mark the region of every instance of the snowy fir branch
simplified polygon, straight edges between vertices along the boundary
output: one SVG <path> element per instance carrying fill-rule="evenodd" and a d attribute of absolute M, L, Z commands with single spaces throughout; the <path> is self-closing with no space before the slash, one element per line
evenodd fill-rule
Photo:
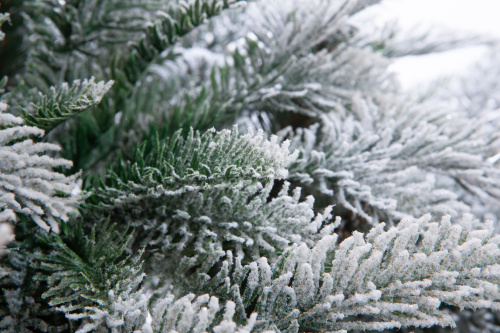
<path fill-rule="evenodd" d="M 448 213 L 456 216 L 471 211 L 481 214 L 482 207 L 496 200 L 500 194 L 499 169 L 489 159 L 492 151 L 497 151 L 498 133 L 487 128 L 487 124 L 478 120 L 456 117 L 457 129 L 450 129 L 442 119 L 448 116 L 447 110 L 430 112 L 408 107 L 405 115 L 395 116 L 395 110 L 385 109 L 386 104 L 358 97 L 352 108 L 353 114 L 344 118 L 333 112 L 323 116 L 321 122 L 305 129 L 299 129 L 292 140 L 301 151 L 298 159 L 291 167 L 290 178 L 299 180 L 304 185 L 312 184 L 322 195 L 333 197 L 339 208 L 347 210 L 371 223 L 396 221 L 409 214 L 416 216 L 429 212 L 439 215 Z M 416 190 L 428 193 L 424 198 L 412 196 Z M 382 127 L 379 123 L 381 116 L 386 119 Z M 285 130 L 281 135 L 286 136 L 291 130 Z M 472 193 L 474 202 L 468 198 Z"/>
<path fill-rule="evenodd" d="M 328 331 L 343 329 L 381 330 L 404 325 L 426 327 L 434 325 L 453 326 L 454 322 L 450 316 L 438 310 L 441 303 L 475 309 L 487 303 L 488 307 L 498 309 L 498 261 L 500 253 L 498 246 L 498 236 L 492 236 L 493 224 L 477 225 L 469 214 L 456 224 L 451 224 L 449 215 L 439 223 L 430 221 L 430 214 L 418 219 L 410 218 L 402 220 L 397 226 L 384 231 L 384 224 L 380 224 L 365 235 L 357 232 L 337 245 L 337 235 L 325 235 L 311 250 L 305 245 L 295 245 L 288 249 L 272 264 L 265 257 L 243 266 L 240 258 L 232 256 L 231 252 L 226 253 L 218 273 L 212 278 L 204 274 L 206 281 L 202 288 L 222 297 L 237 299 L 237 314 L 245 317 L 249 310 L 260 313 L 255 326 L 261 329 L 273 329 L 277 331 L 323 329 Z"/>
<path fill-rule="evenodd" d="M 136 235 L 142 246 L 146 245 L 161 249 L 163 261 L 172 256 L 167 249 L 176 249 L 180 251 L 205 253 L 222 247 L 223 242 L 233 243 L 236 248 L 254 257 L 262 251 L 274 253 L 276 248 L 282 248 L 292 241 L 299 241 L 303 232 L 315 233 L 322 225 L 323 215 L 314 213 L 312 196 L 301 202 L 299 188 L 290 196 L 287 182 L 275 197 L 270 196 L 275 180 L 285 179 L 288 171 L 284 168 L 296 158 L 296 153 L 289 154 L 287 141 L 277 145 L 275 135 L 270 141 L 263 139 L 263 133 L 240 135 L 236 126 L 232 131 L 226 130 L 219 132 L 210 130 L 202 135 L 191 130 L 184 140 L 180 130 L 167 142 L 152 142 L 153 147 L 139 147 L 134 163 L 130 161 L 118 163 L 87 201 L 87 205 L 96 205 L 103 216 L 126 216 L 125 220 L 137 229 Z M 207 244 L 211 244 L 210 249 L 206 249 Z"/>
<path fill-rule="evenodd" d="M 126 63 L 118 73 L 120 67 L 116 67 L 115 76 L 125 79 L 122 83 L 128 81 L 133 87 L 150 64 L 156 63 L 162 58 L 161 54 L 167 50 L 176 43 L 178 39 L 192 31 L 196 27 L 202 24 L 208 19 L 221 13 L 221 11 L 237 4 L 245 4 L 243 0 L 197 0 L 193 1 L 181 1 L 171 5 L 164 11 L 157 12 L 156 19 L 149 25 L 145 36 L 138 41 L 126 59 Z"/>
<path fill-rule="evenodd" d="M 120 332 L 124 333 L 195 332 L 500 332 L 500 239 L 498 235 L 500 187 L 500 145 L 498 107 L 498 43 L 489 37 L 439 34 L 395 33 L 395 28 L 374 26 L 365 9 L 381 2 L 376 0 L 154 0 L 148 1 L 128 0 L 15 0 L 1 9 L 12 12 L 0 15 L 2 47 L 24 35 L 19 48 L 0 50 L 0 332 Z M 445 87 L 431 82 L 428 94 L 405 92 L 388 66 L 401 56 L 441 51 L 472 44 L 488 47 L 488 62 Z"/>
<path fill-rule="evenodd" d="M 108 295 L 111 290 L 118 294 L 125 292 L 129 289 L 134 280 L 140 277 L 141 265 L 137 263 L 139 258 L 117 260 L 123 253 L 130 239 L 130 235 L 116 232 L 116 225 L 109 226 L 105 223 L 97 236 L 95 227 L 88 237 L 84 236 L 81 227 L 70 230 L 72 234 L 66 235 L 66 244 L 58 235 L 46 235 L 41 241 L 50 245 L 55 250 L 48 255 L 35 255 L 34 259 L 41 262 L 40 268 L 52 274 L 39 277 L 47 280 L 48 288 L 46 292 L 42 294 L 42 298 L 50 299 L 49 305 L 54 306 L 62 304 L 69 304 L 63 309 L 68 312 L 83 308 L 91 304 L 105 304 L 108 300 Z"/>
<path fill-rule="evenodd" d="M 74 81 L 70 88 L 67 83 L 63 83 L 59 89 L 51 86 L 49 95 L 39 94 L 37 100 L 26 107 L 30 109 L 21 108 L 21 111 L 25 124 L 43 129 L 47 131 L 55 127 L 61 123 L 83 111 L 96 105 L 101 101 L 105 93 L 111 88 L 113 81 L 95 83 L 94 77 L 88 80 L 86 79 L 82 82 L 78 80 Z"/>
<path fill-rule="evenodd" d="M 0 101 L 0 203 L 2 219 L 8 219 L 7 211 L 28 216 L 44 230 L 58 232 L 58 220 L 68 221 L 70 213 L 76 213 L 75 209 L 79 199 L 78 195 L 74 195 L 73 191 L 78 190 L 76 179 L 78 175 L 68 177 L 52 169 L 58 168 L 69 168 L 72 162 L 61 158 L 54 158 L 49 155 L 59 150 L 59 146 L 44 142 L 35 142 L 29 137 L 39 137 L 44 135 L 44 131 L 36 127 L 24 125 L 23 119 L 5 112 L 7 105 Z"/>

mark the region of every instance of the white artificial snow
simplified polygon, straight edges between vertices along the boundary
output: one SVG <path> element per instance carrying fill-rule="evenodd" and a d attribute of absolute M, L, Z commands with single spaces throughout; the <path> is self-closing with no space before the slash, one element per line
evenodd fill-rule
<path fill-rule="evenodd" d="M 4 254 L 6 245 L 11 242 L 15 239 L 14 230 L 13 226 L 9 223 L 2 222 L 4 223 L 0 223 L 0 256 Z M 5 214 L 9 212 L 10 211 L 2 211 L 4 212 L 0 212 L 0 221 L 5 221 L 7 218 L 13 218 L 12 214 L 11 213 L 10 217 Z"/>

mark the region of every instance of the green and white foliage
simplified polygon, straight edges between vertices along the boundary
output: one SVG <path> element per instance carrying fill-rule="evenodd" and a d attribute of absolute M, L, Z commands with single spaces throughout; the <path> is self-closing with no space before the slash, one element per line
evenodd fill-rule
<path fill-rule="evenodd" d="M 300 189 L 294 190 L 293 194 L 289 196 L 289 184 L 285 183 L 280 192 L 273 197 L 269 196 L 275 181 L 285 179 L 288 172 L 285 167 L 295 160 L 297 153 L 289 153 L 288 142 L 278 145 L 276 135 L 269 140 L 264 139 L 262 132 L 240 135 L 235 126 L 232 131 L 224 130 L 220 132 L 211 129 L 203 134 L 191 130 L 184 139 L 181 130 L 164 143 L 153 140 L 152 147 L 143 146 L 138 152 L 134 161 L 123 162 L 110 171 L 107 179 L 88 202 L 95 202 L 105 215 L 120 216 L 133 227 L 137 228 L 136 237 L 142 246 L 152 246 L 160 249 L 167 257 L 178 256 L 179 251 L 202 254 L 219 249 L 230 244 L 234 251 L 257 258 L 266 253 L 272 255 L 276 248 L 284 248 L 291 242 L 306 240 L 316 234 L 328 222 L 330 208 L 326 209 L 325 214 L 314 215 L 312 197 L 300 201 Z"/>
<path fill-rule="evenodd" d="M 51 140 L 64 147 L 63 156 L 75 162 L 72 171 L 93 169 L 104 173 L 106 163 L 114 157 L 120 149 L 126 154 L 133 154 L 135 143 L 144 139 L 144 133 L 150 130 L 149 126 L 140 126 L 143 113 L 159 108 L 151 94 L 158 90 L 152 88 L 149 95 L 142 89 L 151 78 L 147 73 L 152 66 L 167 59 L 175 59 L 177 54 L 171 51 L 179 39 L 214 16 L 242 1 L 210 0 L 184 1 L 125 1 L 117 0 L 95 1 L 51 1 L 29 0 L 24 7 L 28 38 L 24 41 L 29 45 L 26 70 L 22 74 L 23 83 L 10 97 L 10 104 L 20 104 L 26 94 L 34 87 L 48 96 L 52 94 L 49 87 L 58 87 L 63 83 L 90 77 L 105 81 L 114 80 L 115 84 L 107 99 L 90 112 L 86 112 L 67 124 L 65 133 L 52 134 Z M 187 112 L 181 117 L 191 122 L 184 129 L 191 127 L 207 129 L 217 124 L 211 116 L 207 126 L 196 126 L 197 115 L 189 117 Z M 171 135 L 178 129 L 177 122 L 169 122 L 173 130 L 167 134 Z M 165 121 L 164 117 L 158 117 L 155 125 L 160 125 Z M 164 100 L 170 98 L 163 90 Z"/>
<path fill-rule="evenodd" d="M 155 20 L 147 25 L 147 31 L 141 39 L 134 43 L 132 50 L 125 58 L 125 65 L 122 70 L 124 72 L 115 72 L 117 78 L 124 80 L 133 86 L 140 80 L 143 73 L 150 65 L 158 62 L 165 58 L 164 52 L 172 47 L 179 39 L 193 30 L 194 28 L 203 24 L 205 20 L 220 14 L 222 10 L 233 7 L 237 4 L 244 4 L 244 0 L 181 0 L 183 1 L 167 2 L 168 6 L 165 10 L 156 12 Z"/>
<path fill-rule="evenodd" d="M 40 262 L 39 267 L 42 271 L 51 272 L 47 275 L 39 274 L 38 279 L 47 281 L 48 289 L 42 294 L 42 298 L 50 300 L 49 305 L 64 313 L 69 320 L 77 321 L 77 326 L 81 326 L 78 332 L 86 332 L 98 329 L 101 326 L 116 332 L 132 332 L 138 320 L 146 321 L 145 312 L 147 304 L 137 298 L 130 300 L 126 297 L 135 292 L 143 277 L 140 256 L 122 256 L 131 236 L 126 231 L 122 233 L 116 232 L 116 225 L 109 226 L 107 222 L 98 233 L 95 226 L 89 236 L 84 235 L 81 226 L 69 226 L 65 228 L 64 240 L 57 235 L 45 235 L 42 241 L 53 248 L 50 254 L 33 255 L 35 259 Z M 90 318 L 90 322 L 85 319 Z"/>
<path fill-rule="evenodd" d="M 46 291 L 46 286 L 43 281 L 36 280 L 37 268 L 31 256 L 32 252 L 40 251 L 39 245 L 36 241 L 34 235 L 40 234 L 40 228 L 34 223 L 21 215 L 15 225 L 16 239 L 8 245 L 7 253 L 0 257 L 0 333 L 64 332 L 70 329 L 63 313 L 57 311 L 41 298 L 41 294 Z"/>
<path fill-rule="evenodd" d="M 480 94 L 467 88 L 457 101 L 442 91 L 419 99 L 404 95 L 388 67 L 395 57 L 417 54 L 473 43 L 462 36 L 441 44 L 419 36 L 401 39 L 390 30 L 381 38 L 368 33 L 361 11 L 378 0 L 150 0 L 23 0 L 19 10 L 24 13 L 22 49 L 28 54 L 10 87 L 1 79 L 0 150 L 0 330 L 7 332 L 263 332 L 341 332 L 363 330 L 421 330 L 434 326 L 499 331 L 492 311 L 500 308 L 500 237 L 493 235 L 494 223 L 479 223 L 468 213 L 498 221 L 500 190 L 500 145 L 495 91 Z M 483 91 L 497 86 L 494 71 L 474 86 Z M 429 213 L 437 218 L 449 213 L 439 223 L 432 222 Z M 5 113 L 7 103 L 20 110 Z"/>
<path fill-rule="evenodd" d="M 498 114 L 498 109 L 500 104 L 499 83 L 495 78 L 500 71 L 498 64 L 498 60 L 500 56 L 500 44 L 497 44 L 494 49 L 489 50 L 485 60 L 472 67 L 468 73 L 463 78 L 457 82 L 458 87 L 454 87 L 460 91 L 453 96 L 449 96 L 448 100 L 455 99 L 458 111 L 466 111 L 469 115 L 483 119 L 490 125 L 497 128 L 500 123 L 500 118 Z"/>
<path fill-rule="evenodd" d="M 290 180 L 296 180 L 308 188 L 314 188 L 317 194 L 331 197 L 326 201 L 338 204 L 335 212 L 344 215 L 347 210 L 370 224 L 386 221 L 390 223 L 409 215 L 416 216 L 429 212 L 437 215 L 448 214 L 458 216 L 469 211 L 481 215 L 494 209 L 494 203 L 500 196 L 500 169 L 488 159 L 488 153 L 498 136 L 490 131 L 491 135 L 485 135 L 483 122 L 458 115 L 452 118 L 446 110 L 426 110 L 419 107 L 410 107 L 393 96 L 382 95 L 377 98 L 356 97 L 350 110 L 336 110 L 321 117 L 321 122 L 310 127 L 293 132 L 289 129 L 282 132 L 281 136 L 292 137 L 292 147 L 301 149 L 300 157 L 290 167 Z M 426 193 L 426 196 L 415 196 L 415 193 Z"/>
<path fill-rule="evenodd" d="M 138 262 L 139 256 L 130 259 L 129 257 L 121 258 L 131 237 L 126 230 L 120 234 L 116 230 L 116 225 L 109 226 L 106 222 L 98 234 L 95 227 L 89 236 L 84 235 L 81 226 L 74 226 L 66 227 L 69 231 L 65 241 L 57 235 L 43 235 L 42 241 L 52 247 L 53 251 L 49 254 L 35 255 L 35 259 L 41 262 L 40 268 L 52 273 L 46 276 L 42 274 L 39 278 L 47 281 L 49 288 L 41 297 L 50 299 L 49 305 L 53 306 L 64 304 L 63 310 L 69 312 L 80 309 L 95 303 L 102 303 L 108 300 L 110 289 L 119 294 L 128 292 L 138 285 L 138 280 L 142 279 L 141 266 Z"/>
<path fill-rule="evenodd" d="M 197 86 L 195 95 L 184 85 L 197 77 L 197 68 L 188 68 L 183 60 L 184 54 L 175 48 L 189 33 L 203 25 L 210 19 L 219 15 L 224 11 L 244 5 L 246 1 L 238 0 L 192 0 L 171 2 L 167 10 L 157 12 L 155 20 L 149 25 L 142 39 L 131 44 L 131 49 L 125 56 L 121 56 L 114 65 L 112 75 L 120 88 L 127 92 L 128 101 L 119 112 L 119 116 L 133 141 L 143 139 L 143 132 L 149 132 L 152 123 L 155 127 L 168 129 L 167 134 L 170 135 L 180 128 L 188 129 L 192 127 L 199 130 L 206 130 L 227 120 L 226 110 L 234 101 L 223 103 L 211 101 L 212 91 L 205 89 L 200 82 L 201 91 Z M 227 70 L 222 70 L 220 74 L 214 69 L 210 80 L 219 94 L 224 94 L 224 81 L 229 79 Z M 158 73 L 166 74 L 170 78 L 158 80 Z M 165 64 L 165 68 L 160 68 L 158 64 Z M 218 88 L 218 79 L 222 87 Z M 229 119 L 235 118 L 233 113 Z"/>
<path fill-rule="evenodd" d="M 9 211 L 28 216 L 43 229 L 59 232 L 58 220 L 67 221 L 70 213 L 75 213 L 75 207 L 78 203 L 79 195 L 72 195 L 78 188 L 76 181 L 78 175 L 68 177 L 53 170 L 57 168 L 67 168 L 72 166 L 71 161 L 59 158 L 54 158 L 49 155 L 60 150 L 59 146 L 44 142 L 35 142 L 29 137 L 40 137 L 44 136 L 44 131 L 36 127 L 26 126 L 22 118 L 3 112 L 8 108 L 5 103 L 0 102 L 0 208 L 3 217 Z"/>
<path fill-rule="evenodd" d="M 353 90 L 381 86 L 388 76 L 385 71 L 386 64 L 383 58 L 348 43 L 348 36 L 351 32 L 346 20 L 368 2 L 360 1 L 316 1 L 312 4 L 295 1 L 252 2 L 240 10 L 226 11 L 195 31 L 183 41 L 183 47 L 177 49 L 180 55 L 175 62 L 168 60 L 151 68 L 151 81 L 140 88 L 144 95 L 152 91 L 173 91 L 177 93 L 167 99 L 158 97 L 156 93 L 151 94 L 152 99 L 157 101 L 158 108 L 151 108 L 157 115 L 145 115 L 139 125 L 153 121 L 160 115 L 168 114 L 167 121 L 175 121 L 183 116 L 193 117 L 196 126 L 200 116 L 207 114 L 215 115 L 219 123 L 231 122 L 242 113 L 249 114 L 268 110 L 278 114 L 284 111 L 316 116 L 347 99 Z M 167 126 L 187 126 L 182 123 L 174 123 Z M 280 128 L 277 120 L 274 125 Z"/>
<path fill-rule="evenodd" d="M 144 277 L 139 256 L 123 258 L 124 250 L 131 237 L 127 232 L 120 233 L 116 232 L 116 224 L 110 226 L 106 223 L 99 232 L 94 228 L 89 236 L 84 236 L 81 226 L 71 226 L 65 227 L 63 239 L 57 235 L 45 235 L 42 241 L 53 248 L 52 253 L 44 255 L 34 255 L 35 259 L 40 263 L 38 269 L 52 273 L 48 275 L 39 275 L 37 279 L 46 280 L 49 288 L 42 294 L 42 298 L 50 300 L 49 304 L 65 314 L 78 333 L 106 330 L 110 332 L 165 332 L 180 331 L 204 332 L 209 327 L 215 332 L 249 332 L 254 324 L 256 315 L 251 316 L 244 326 L 239 326 L 231 319 L 234 315 L 234 302 L 226 302 L 224 312 L 217 298 L 206 295 L 195 297 L 192 293 L 176 300 L 170 293 L 162 297 L 150 291 L 138 290 Z"/>
<path fill-rule="evenodd" d="M 165 1 L 154 0 L 145 2 L 133 0 L 124 2 L 115 0 L 97 1 L 90 0 L 82 1 L 60 1 L 52 0 L 48 1 L 30 0 L 24 5 L 26 25 L 30 34 L 28 58 L 29 66 L 26 73 L 23 77 L 31 87 L 36 87 L 44 92 L 48 92 L 51 86 L 93 76 L 102 79 L 107 75 L 104 71 L 104 64 L 107 64 L 114 48 L 123 48 L 131 41 L 140 39 L 146 26 L 155 16 L 155 11 L 165 9 Z"/>
<path fill-rule="evenodd" d="M 447 312 L 452 317 L 455 322 L 456 326 L 452 328 L 450 327 L 438 327 L 436 326 L 430 329 L 428 328 L 403 328 L 399 330 L 403 333 L 407 333 L 411 332 L 416 333 L 432 332 L 437 333 L 454 333 L 469 332 L 473 333 L 490 332 L 499 332 L 498 328 L 500 319 L 499 315 L 500 311 L 494 311 L 485 309 L 469 310 L 460 310 L 456 308 L 450 308 L 446 307 L 443 311 Z M 362 331 L 352 331 L 357 333 Z"/>
<path fill-rule="evenodd" d="M 0 298 L 0 332 L 5 333 L 63 332 L 69 328 L 63 315 L 58 313 L 39 298 L 39 293 L 43 292 L 44 288 L 41 282 L 33 280 L 33 269 L 30 268 L 31 263 L 27 258 L 16 251 L 10 251 L 8 256 L 4 256 L 0 266 L 0 285 L 1 289 Z"/>
<path fill-rule="evenodd" d="M 70 87 L 68 83 L 64 83 L 58 88 L 51 86 L 49 94 L 45 95 L 39 92 L 33 101 L 24 108 L 21 109 L 25 124 L 30 126 L 34 126 L 47 131 L 52 129 L 61 123 L 100 103 L 105 93 L 111 88 L 113 81 L 106 82 L 102 81 L 96 83 L 94 77 L 83 80 L 75 80 Z"/>
<path fill-rule="evenodd" d="M 474 309 L 485 307 L 495 309 L 500 309 L 499 277 L 500 237 L 493 235 L 493 223 L 480 224 L 469 215 L 451 225 L 449 216 L 444 216 L 440 223 L 432 222 L 428 214 L 419 219 L 405 218 L 396 226 L 384 232 L 384 225 L 380 224 L 365 235 L 357 232 L 337 245 L 337 235 L 326 235 L 311 249 L 304 244 L 295 244 L 283 253 L 275 263 L 269 263 L 265 257 L 243 266 L 239 257 L 234 258 L 229 251 L 217 274 L 212 278 L 206 277 L 206 283 L 200 288 L 221 297 L 227 297 L 236 302 L 236 314 L 245 318 L 247 310 L 255 310 L 259 315 L 255 326 L 258 332 L 269 328 L 277 331 L 296 332 L 300 330 L 381 330 L 406 326 L 429 327 L 434 325 L 455 326 L 451 316 L 439 308 L 441 304 Z"/>
<path fill-rule="evenodd" d="M 498 44 L 488 50 L 483 60 L 479 63 L 472 66 L 462 75 L 458 78 L 445 78 L 433 85 L 434 91 L 422 101 L 427 109 L 434 110 L 438 108 L 447 112 L 452 120 L 463 117 L 470 123 L 479 130 L 482 141 L 475 148 L 477 152 L 481 154 L 483 160 L 492 165 L 498 170 L 500 166 L 500 138 L 498 132 L 500 121 L 499 113 L 500 97 L 498 90 L 499 84 L 496 79 L 500 69 L 498 62 L 500 50 Z M 496 197 L 492 198 L 487 206 L 477 202 L 480 197 L 482 202 L 488 199 L 488 195 L 483 191 L 475 189 L 468 202 L 476 202 L 476 215 L 485 215 L 494 220 L 498 219 L 500 208 Z M 496 188 L 494 185 L 489 188 Z"/>
<path fill-rule="evenodd" d="M 257 315 L 253 313 L 244 325 L 239 325 L 233 320 L 235 309 L 234 303 L 229 301 L 222 307 L 218 299 L 205 294 L 197 297 L 193 294 L 189 294 L 177 300 L 170 294 L 158 300 L 148 307 L 152 294 L 148 293 L 136 292 L 126 297 L 121 296 L 117 297 L 110 291 L 111 303 L 106 307 L 89 307 L 81 314 L 67 314 L 69 320 L 83 320 L 76 332 L 80 333 L 106 330 L 108 332 L 118 333 L 139 332 L 148 333 L 179 332 L 193 332 L 200 333 L 209 331 L 220 333 L 247 333 L 252 331 Z"/>

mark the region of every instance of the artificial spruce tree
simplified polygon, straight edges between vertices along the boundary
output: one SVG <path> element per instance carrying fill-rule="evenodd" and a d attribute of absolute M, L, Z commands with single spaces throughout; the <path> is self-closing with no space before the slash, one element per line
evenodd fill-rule
<path fill-rule="evenodd" d="M 0 328 L 1 332 L 280 332 L 413 331 L 500 332 L 500 237 L 498 231 L 500 188 L 500 147 L 497 82 L 498 48 L 491 47 L 491 60 L 477 84 L 465 77 L 462 84 L 445 89 L 435 86 L 431 94 L 416 97 L 401 90 L 396 77 L 386 69 L 393 59 L 410 54 L 422 54 L 476 41 L 462 37 L 440 43 L 423 38 L 406 40 L 394 32 L 365 31 L 358 14 L 378 0 L 284 0 L 262 1 L 216 0 L 65 0 L 17 0 L 8 5 L 17 10 L 0 15 L 0 24 L 11 26 L 4 40 L 22 37 L 21 47 L 0 52 L 16 60 L 2 65 L 1 72 L 11 74 L 1 80 L 0 115 Z"/>

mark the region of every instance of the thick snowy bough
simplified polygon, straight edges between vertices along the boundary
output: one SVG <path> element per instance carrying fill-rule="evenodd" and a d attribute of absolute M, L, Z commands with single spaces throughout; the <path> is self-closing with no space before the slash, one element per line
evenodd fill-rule
<path fill-rule="evenodd" d="M 407 216 L 419 216 L 425 213 L 440 215 L 449 214 L 456 218 L 465 212 L 480 216 L 486 211 L 494 211 L 500 192 L 500 169 L 487 159 L 496 137 L 484 132 L 478 121 L 457 116 L 449 120 L 446 112 L 436 110 L 432 112 L 416 107 L 408 107 L 392 95 L 382 95 L 375 98 L 366 98 L 359 96 L 354 99 L 350 110 L 335 111 L 322 116 L 322 122 L 305 129 L 298 129 L 291 143 L 301 150 L 300 156 L 290 167 L 290 179 L 298 181 L 306 188 L 312 184 L 316 191 L 331 198 L 331 202 L 337 204 L 338 214 L 343 208 L 373 225 L 383 220 L 391 224 Z M 416 193 L 428 193 L 424 197 Z"/>
<path fill-rule="evenodd" d="M 179 133 L 169 140 L 156 146 L 147 154 L 141 149 L 134 163 L 125 163 L 109 172 L 108 184 L 97 190 L 91 201 L 106 214 L 121 216 L 136 229 L 135 239 L 139 248 L 146 246 L 161 247 L 161 252 L 178 255 L 179 251 L 188 251 L 195 249 L 195 253 L 206 253 L 207 244 L 231 243 L 236 253 L 251 252 L 254 260 L 267 253 L 274 255 L 277 248 L 284 249 L 292 242 L 307 241 L 308 236 L 314 235 L 328 223 L 330 206 L 323 214 L 315 214 L 313 210 L 314 199 L 309 197 L 302 201 L 299 188 L 289 192 L 289 184 L 285 182 L 282 189 L 277 193 L 271 194 L 275 179 L 284 179 L 287 175 L 286 166 L 296 158 L 296 153 L 289 153 L 287 142 L 279 145 L 275 136 L 266 141 L 261 132 L 239 135 L 236 127 L 231 131 L 227 130 L 219 132 L 212 130 L 202 135 L 191 131 L 185 139 Z"/>
<path fill-rule="evenodd" d="M 45 131 L 35 127 L 25 126 L 22 119 L 11 114 L 3 112 L 8 108 L 5 103 L 0 102 L 0 216 L 7 216 L 7 211 L 28 216 L 43 229 L 58 232 L 59 228 L 57 220 L 67 221 L 71 213 L 75 212 L 75 207 L 79 199 L 77 195 L 71 195 L 72 191 L 79 188 L 76 182 L 77 175 L 69 177 L 52 170 L 59 167 L 68 168 L 72 166 L 71 161 L 59 158 L 54 158 L 49 155 L 61 148 L 53 144 L 33 141 L 29 136 L 42 137 Z"/>
<path fill-rule="evenodd" d="M 228 297 L 237 304 L 237 313 L 243 316 L 254 305 L 259 318 L 256 323 L 257 330 L 276 329 L 296 332 L 299 328 L 327 330 L 382 330 L 407 326 L 429 327 L 434 325 L 447 326 L 456 325 L 450 315 L 438 309 L 442 303 L 458 307 L 474 309 L 481 308 L 500 309 L 500 248 L 500 236 L 494 236 L 492 223 L 481 224 L 473 220 L 472 216 L 466 216 L 452 225 L 449 216 L 443 217 L 440 223 L 432 222 L 429 214 L 418 219 L 410 218 L 403 219 L 397 226 L 384 231 L 384 225 L 380 224 L 365 235 L 357 232 L 337 245 L 337 235 L 327 235 L 311 249 L 304 244 L 296 244 L 286 251 L 275 263 L 269 264 L 265 257 L 245 266 L 229 253 L 216 276 L 202 287 L 203 292 L 209 292 L 220 297 Z"/>

